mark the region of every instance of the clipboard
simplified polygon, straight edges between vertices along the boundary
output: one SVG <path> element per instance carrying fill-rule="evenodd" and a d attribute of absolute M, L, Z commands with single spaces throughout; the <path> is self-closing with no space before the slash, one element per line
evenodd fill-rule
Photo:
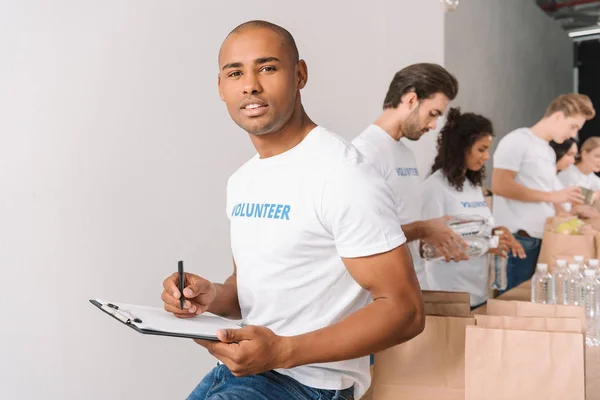
<path fill-rule="evenodd" d="M 118 321 L 141 334 L 196 339 L 212 340 L 219 341 L 216 334 L 219 329 L 240 329 L 242 326 L 234 322 L 209 313 L 202 314 L 193 318 L 185 319 L 178 318 L 161 308 L 127 304 L 109 302 L 98 299 L 90 299 L 90 303 L 94 305 L 103 312 Z"/>

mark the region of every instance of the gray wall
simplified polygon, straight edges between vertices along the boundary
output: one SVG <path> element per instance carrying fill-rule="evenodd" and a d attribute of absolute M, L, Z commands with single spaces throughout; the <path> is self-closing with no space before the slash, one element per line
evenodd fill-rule
<path fill-rule="evenodd" d="M 292 4 L 288 1 L 116 0 L 0 0 L 0 213 L 0 262 L 2 286 L 0 293 L 0 399 L 90 400 L 111 399 L 183 399 L 216 361 L 192 341 L 141 336 L 107 318 L 87 303 L 89 297 L 160 306 L 161 280 L 175 270 L 177 260 L 184 259 L 188 270 L 220 282 L 232 271 L 225 203 L 226 178 L 254 153 L 246 134 L 231 122 L 217 92 L 217 51 L 225 34 L 241 21 L 257 18 L 268 19 L 287 27 L 295 36 L 309 67 L 309 83 L 303 94 L 306 108 L 315 121 L 350 138 L 377 117 L 392 74 L 403 66 L 418 61 L 443 62 L 443 15 L 437 0 L 339 1 L 308 0 Z M 422 151 L 431 160 L 431 146 Z"/>
<path fill-rule="evenodd" d="M 444 52 L 445 66 L 456 75 L 460 83 L 459 95 L 453 105 L 460 105 L 462 110 L 480 113 L 492 120 L 497 137 L 493 146 L 505 134 L 519 127 L 532 125 L 542 116 L 547 106 L 556 95 L 573 91 L 573 43 L 561 26 L 546 15 L 533 1 L 519 0 L 479 0 L 461 2 L 456 11 L 447 14 L 445 19 Z M 487 170 L 491 176 L 491 159 Z"/>

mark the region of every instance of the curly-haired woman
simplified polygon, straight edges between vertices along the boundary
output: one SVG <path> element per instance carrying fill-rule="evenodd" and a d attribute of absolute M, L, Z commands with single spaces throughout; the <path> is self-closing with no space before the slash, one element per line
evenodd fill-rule
<path fill-rule="evenodd" d="M 471 113 L 462 114 L 458 108 L 451 108 L 448 114 L 447 120 L 438 137 L 437 148 L 438 152 L 429 176 L 422 184 L 422 216 L 429 219 L 445 215 L 463 216 L 476 215 L 490 219 L 491 213 L 484 200 L 482 186 L 485 175 L 485 163 L 489 158 L 489 150 L 493 136 L 492 123 L 485 117 Z M 438 290 L 468 292 L 471 296 L 471 306 L 475 307 L 486 302 L 488 293 L 488 254 L 460 262 L 426 261 L 427 278 L 431 289 Z M 511 251 L 515 256 L 526 257 L 523 248 L 507 229 L 500 227 L 502 231 L 500 247 L 489 251 L 505 256 L 504 252 Z"/>

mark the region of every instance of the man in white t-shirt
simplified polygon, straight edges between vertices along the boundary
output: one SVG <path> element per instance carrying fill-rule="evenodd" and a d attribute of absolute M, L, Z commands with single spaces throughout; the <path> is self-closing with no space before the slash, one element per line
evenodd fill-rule
<path fill-rule="evenodd" d="M 360 398 L 370 384 L 369 355 L 410 339 L 421 332 L 424 325 L 423 304 L 408 248 L 396 214 L 393 195 L 374 167 L 347 141 L 312 122 L 302 107 L 300 91 L 307 83 L 307 64 L 299 58 L 294 39 L 285 29 L 264 21 L 250 21 L 234 29 L 226 38 L 219 53 L 219 91 L 232 119 L 247 132 L 258 153 L 230 177 L 227 188 L 227 213 L 230 219 L 233 273 L 224 284 L 216 284 L 192 274 L 185 273 L 184 309 L 180 309 L 176 273 L 166 279 L 162 296 L 166 310 L 183 319 L 207 311 L 224 317 L 243 320 L 243 329 L 218 331 L 219 341 L 196 341 L 222 362 L 205 377 L 188 399 L 344 399 Z"/>
<path fill-rule="evenodd" d="M 437 120 L 445 111 L 449 102 L 457 96 L 458 82 L 447 70 L 437 64 L 421 63 L 408 66 L 396 73 L 390 85 L 384 101 L 382 114 L 357 137 L 353 140 L 353 144 L 374 164 L 385 179 L 395 195 L 401 224 L 410 246 L 413 260 L 421 288 L 428 289 L 427 280 L 423 263 L 419 255 L 419 239 L 434 244 L 448 260 L 460 261 L 468 259 L 461 246 L 464 242 L 461 237 L 455 234 L 445 223 L 445 217 L 422 221 L 420 217 L 421 203 L 419 197 L 421 179 L 413 151 L 400 139 L 415 141 L 430 130 L 435 129 Z"/>
<path fill-rule="evenodd" d="M 494 154 L 493 161 L 492 191 L 494 195 L 493 212 L 495 223 L 509 228 L 525 249 L 527 258 L 521 259 L 510 256 L 507 269 L 509 289 L 529 279 L 533 274 L 539 253 L 546 219 L 555 215 L 556 207 L 565 202 L 581 204 L 582 200 L 581 190 L 574 186 L 556 190 L 556 156 L 549 144 L 550 140 L 560 143 L 569 138 L 575 137 L 586 121 L 592 118 L 595 114 L 592 103 L 587 96 L 579 94 L 566 94 L 558 97 L 551 103 L 542 119 L 530 128 L 520 128 L 508 134 L 501 139 Z"/>

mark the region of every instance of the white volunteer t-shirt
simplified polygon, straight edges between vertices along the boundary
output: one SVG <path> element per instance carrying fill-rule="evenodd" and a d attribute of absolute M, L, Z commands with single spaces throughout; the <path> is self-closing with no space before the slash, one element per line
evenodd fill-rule
<path fill-rule="evenodd" d="M 424 219 L 438 218 L 445 215 L 456 216 L 477 215 L 487 219 L 491 217 L 491 212 L 485 202 L 481 187 L 473 185 L 469 180 L 465 181 L 462 192 L 451 186 L 441 171 L 437 170 L 422 183 L 422 204 L 421 211 Z M 470 293 L 470 300 L 472 307 L 487 302 L 488 272 L 488 255 L 486 255 L 459 262 L 431 261 L 425 260 L 425 266 L 431 290 L 458 291 Z"/>
<path fill-rule="evenodd" d="M 591 190 L 595 191 L 600 190 L 600 178 L 593 173 L 585 174 L 581 172 L 577 166 L 571 165 L 565 170 L 558 173 L 558 178 L 562 183 L 565 187 L 574 186 L 580 186 L 585 188 Z"/>
<path fill-rule="evenodd" d="M 256 156 L 234 173 L 228 182 L 227 211 L 231 225 L 231 245 L 237 268 L 238 295 L 244 324 L 266 326 L 279 335 L 290 336 L 314 331 L 339 322 L 371 301 L 370 294 L 356 283 L 339 257 L 354 258 L 386 252 L 403 244 L 406 240 L 396 215 L 393 195 L 374 167 L 347 141 L 321 127 L 315 127 L 302 142 L 287 152 L 265 159 Z M 369 357 L 323 364 L 307 365 L 279 371 L 311 387 L 333 390 L 345 389 L 355 384 L 356 398 L 360 398 L 370 384 Z"/>
<path fill-rule="evenodd" d="M 358 136 L 351 143 L 372 162 L 384 178 L 393 192 L 396 200 L 398 216 L 402 225 L 421 220 L 420 212 L 419 187 L 421 181 L 413 151 L 401 141 L 396 141 L 380 127 L 374 124 L 369 126 Z M 427 281 L 423 264 L 419 254 L 418 241 L 414 241 L 409 244 L 415 269 L 420 285 L 423 290 L 427 289 Z"/>
<path fill-rule="evenodd" d="M 550 192 L 555 190 L 556 174 L 556 156 L 548 142 L 536 136 L 527 128 L 520 128 L 508 134 L 500 140 L 493 157 L 493 167 L 517 172 L 515 178 L 516 182 L 531 189 Z M 527 231 L 530 236 L 541 239 L 543 234 L 546 219 L 555 215 L 555 208 L 551 202 L 523 202 L 494 195 L 493 211 L 495 223 L 500 226 L 506 226 L 512 233 L 522 229 Z"/>

